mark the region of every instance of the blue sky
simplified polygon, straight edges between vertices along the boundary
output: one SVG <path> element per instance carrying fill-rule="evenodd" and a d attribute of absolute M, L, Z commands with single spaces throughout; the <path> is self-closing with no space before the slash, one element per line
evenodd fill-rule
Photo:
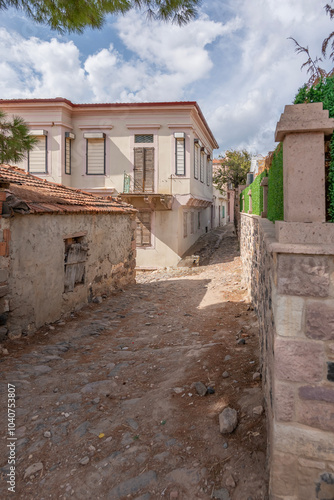
<path fill-rule="evenodd" d="M 285 104 L 291 104 L 298 89 L 307 79 L 306 71 L 299 70 L 304 58 L 295 54 L 293 42 L 287 39 L 291 35 L 303 45 L 308 45 L 313 55 L 320 55 L 321 41 L 334 27 L 324 11 L 325 0 L 210 0 L 203 0 L 197 19 L 183 27 L 146 20 L 145 13 L 132 11 L 124 16 L 109 16 L 102 31 L 86 29 L 82 35 L 61 35 L 33 22 L 14 10 L 0 12 L 0 94 L 2 98 L 64 97 L 76 102 L 116 102 L 197 100 L 220 146 L 215 156 L 227 149 L 246 148 L 254 153 L 265 154 L 275 148 L 274 131 Z"/>

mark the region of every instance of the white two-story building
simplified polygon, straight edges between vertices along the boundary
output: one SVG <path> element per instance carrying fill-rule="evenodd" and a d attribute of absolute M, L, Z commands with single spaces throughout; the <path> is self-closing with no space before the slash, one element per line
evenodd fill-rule
<path fill-rule="evenodd" d="M 36 147 L 19 166 L 41 178 L 100 195 L 119 196 L 137 209 L 137 266 L 142 267 L 155 267 L 176 265 L 182 256 L 200 235 L 212 227 L 213 217 L 212 156 L 218 145 L 197 103 L 190 102 L 75 104 L 64 98 L 0 100 L 0 109 L 10 115 L 19 115 L 28 123 L 32 134 L 38 138 Z"/>

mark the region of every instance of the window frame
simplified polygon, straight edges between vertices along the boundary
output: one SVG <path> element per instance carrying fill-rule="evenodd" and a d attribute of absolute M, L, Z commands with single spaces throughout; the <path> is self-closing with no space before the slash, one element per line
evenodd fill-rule
<path fill-rule="evenodd" d="M 48 135 L 47 131 L 43 130 L 30 130 L 28 135 L 31 135 L 37 138 L 41 138 L 44 137 L 45 139 L 45 169 L 42 171 L 31 171 L 30 165 L 31 159 L 31 154 L 34 150 L 28 151 L 27 158 L 27 171 L 33 175 L 38 174 L 48 174 Z"/>
<path fill-rule="evenodd" d="M 143 249 L 148 248 L 152 248 L 153 244 L 152 223 L 153 225 L 153 214 L 152 210 L 148 209 L 139 209 L 137 214 L 136 215 L 136 247 L 139 248 Z M 144 222 L 139 217 L 143 215 L 149 215 L 150 220 L 149 231 L 148 229 L 149 235 L 149 243 L 145 244 L 142 243 L 143 241 L 143 236 L 142 227 L 143 225 L 147 229 Z M 139 227 L 140 227 L 141 231 L 140 237 L 141 241 L 141 244 L 137 244 L 138 236 L 138 231 Z M 141 228 L 139 225 L 140 224 L 141 224 Z"/>
<path fill-rule="evenodd" d="M 185 145 L 186 136 L 184 132 L 176 132 L 174 133 L 175 145 L 175 174 L 179 177 L 185 176 L 186 174 L 186 143 Z M 178 142 L 182 140 L 183 150 L 183 158 L 181 158 L 181 160 L 183 164 L 183 173 L 179 173 L 178 170 L 178 159 L 179 161 L 178 154 Z"/>
<path fill-rule="evenodd" d="M 201 148 L 200 157 L 200 182 L 203 183 L 204 183 L 205 177 L 205 167 L 204 160 L 205 156 L 204 147 Z"/>
<path fill-rule="evenodd" d="M 134 134 L 134 144 L 154 144 L 154 134 Z M 152 140 L 148 141 L 137 141 L 136 138 L 139 137 L 150 137 L 148 136 L 152 137 Z"/>
<path fill-rule="evenodd" d="M 65 163 L 64 167 L 65 166 L 64 170 L 66 175 L 71 175 L 72 157 L 72 140 L 76 139 L 75 138 L 75 136 L 73 133 L 69 132 L 65 132 Z M 66 167 L 68 167 L 67 162 L 67 144 L 69 144 L 69 168 Z"/>
<path fill-rule="evenodd" d="M 195 139 L 194 142 L 194 177 L 197 181 L 199 178 L 200 160 L 201 148 L 199 139 Z"/>
<path fill-rule="evenodd" d="M 106 134 L 102 132 L 94 133 L 89 133 L 91 132 L 87 133 L 84 133 L 84 137 L 86 140 L 86 175 L 91 175 L 95 176 L 100 175 L 106 175 Z M 88 152 L 88 148 L 89 140 L 93 140 L 95 139 L 99 139 L 103 140 L 103 174 L 102 172 L 94 173 L 90 173 L 88 170 L 88 161 L 89 157 Z"/>

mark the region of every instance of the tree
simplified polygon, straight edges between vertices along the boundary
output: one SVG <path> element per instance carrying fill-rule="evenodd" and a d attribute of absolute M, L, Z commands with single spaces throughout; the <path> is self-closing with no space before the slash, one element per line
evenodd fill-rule
<path fill-rule="evenodd" d="M 149 17 L 166 21 L 171 21 L 180 25 L 187 23 L 196 16 L 196 8 L 202 0 L 87 0 L 0 0 L 0 11 L 12 7 L 22 11 L 36 22 L 49 25 L 50 28 L 62 33 L 67 32 L 77 32 L 81 33 L 86 27 L 96 28 L 100 29 L 104 22 L 107 14 L 124 14 L 133 8 L 145 9 Z"/>
<path fill-rule="evenodd" d="M 213 181 L 221 192 L 224 192 L 228 183 L 232 183 L 233 187 L 236 188 L 246 181 L 247 174 L 249 171 L 251 163 L 251 155 L 245 150 L 240 151 L 236 150 L 228 150 L 222 160 L 221 167 L 218 167 L 213 177 Z"/>
<path fill-rule="evenodd" d="M 28 151 L 32 150 L 36 142 L 36 138 L 30 135 L 29 134 L 29 128 L 21 117 L 14 116 L 12 120 L 9 120 L 5 114 L 0 110 L 0 164 L 15 163 L 22 161 Z"/>

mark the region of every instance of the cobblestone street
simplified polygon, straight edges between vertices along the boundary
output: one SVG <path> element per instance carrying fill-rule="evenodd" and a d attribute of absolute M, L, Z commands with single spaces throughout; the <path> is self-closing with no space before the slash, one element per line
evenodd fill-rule
<path fill-rule="evenodd" d="M 47 325 L 32 337 L 9 342 L 2 346 L 1 365 L 1 416 L 2 428 L 1 451 L 1 498 L 38 499 L 62 499 L 153 500 L 161 498 L 183 500 L 207 499 L 240 500 L 263 500 L 267 498 L 267 478 L 265 470 L 266 430 L 260 375 L 257 319 L 247 300 L 243 286 L 237 240 L 233 233 L 233 225 L 209 232 L 199 243 L 200 267 L 167 269 L 138 275 L 137 284 L 104 299 L 98 304 L 92 304 L 53 325 Z M 16 429 L 15 434 L 16 482 L 15 495 L 8 490 L 8 485 L 7 383 L 16 387 Z M 219 414 L 228 406 L 238 411 L 238 425 L 234 433 L 222 435 L 219 428 Z M 195 385 L 197 381 L 209 388 L 206 395 L 200 396 Z"/>

